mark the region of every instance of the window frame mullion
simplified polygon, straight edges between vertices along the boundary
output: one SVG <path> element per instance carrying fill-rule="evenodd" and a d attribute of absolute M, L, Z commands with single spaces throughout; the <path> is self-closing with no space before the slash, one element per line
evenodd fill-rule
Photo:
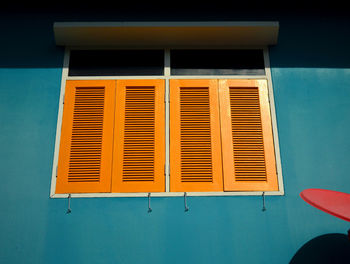
<path fill-rule="evenodd" d="M 171 76 L 170 67 L 170 49 L 164 49 L 164 65 L 165 87 L 165 192 L 168 193 L 170 192 L 170 127 L 169 129 L 170 123 L 170 74 Z"/>

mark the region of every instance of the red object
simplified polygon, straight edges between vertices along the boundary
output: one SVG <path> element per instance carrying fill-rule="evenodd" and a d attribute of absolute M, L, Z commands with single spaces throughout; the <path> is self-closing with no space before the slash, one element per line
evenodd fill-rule
<path fill-rule="evenodd" d="M 345 193 L 336 191 L 321 189 L 306 189 L 300 193 L 301 198 L 308 203 L 313 206 L 327 213 L 342 219 L 350 222 L 350 194 Z"/>

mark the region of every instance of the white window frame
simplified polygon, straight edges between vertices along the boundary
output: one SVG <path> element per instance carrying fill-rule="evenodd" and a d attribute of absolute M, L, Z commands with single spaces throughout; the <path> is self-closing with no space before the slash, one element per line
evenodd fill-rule
<path fill-rule="evenodd" d="M 103 48 L 99 47 L 66 47 L 64 57 L 61 81 L 61 86 L 57 124 L 54 156 L 52 170 L 52 174 L 50 194 L 50 198 L 67 198 L 69 194 L 55 194 L 60 142 L 66 81 L 69 80 L 106 80 L 111 79 L 115 80 L 130 79 L 161 79 L 165 80 L 165 137 L 166 142 L 165 157 L 165 178 L 166 188 L 165 192 L 154 192 L 150 193 L 152 197 L 175 197 L 184 196 L 184 192 L 170 192 L 170 162 L 169 147 L 170 138 L 169 117 L 170 113 L 169 108 L 169 87 L 170 79 L 267 79 L 273 135 L 278 183 L 279 191 L 243 191 L 201 192 L 186 192 L 186 196 L 259 196 L 263 195 L 268 196 L 280 196 L 284 195 L 284 189 L 279 145 L 276 114 L 274 101 L 273 88 L 270 65 L 268 47 L 225 47 L 221 49 L 261 49 L 263 52 L 265 71 L 265 75 L 185 75 L 183 76 L 170 74 L 170 51 L 174 48 L 162 48 L 164 51 L 164 75 L 132 76 L 68 76 L 70 53 L 71 50 L 87 50 L 116 49 L 108 47 Z M 71 193 L 71 198 L 114 197 L 148 197 L 149 193 Z M 207 49 L 207 47 L 202 47 L 194 49 Z M 187 47 L 181 47 L 182 50 Z M 215 49 L 219 49 L 217 46 Z"/>

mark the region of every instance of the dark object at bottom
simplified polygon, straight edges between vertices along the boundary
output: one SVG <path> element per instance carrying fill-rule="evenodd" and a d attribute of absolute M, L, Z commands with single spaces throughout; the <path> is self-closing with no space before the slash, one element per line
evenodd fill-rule
<path fill-rule="evenodd" d="M 296 253 L 291 260 L 289 264 L 310 263 L 316 263 L 320 264 L 329 263 L 350 263 L 350 241 L 347 235 L 343 234 L 327 234 L 315 238 L 309 241 L 302 246 Z"/>

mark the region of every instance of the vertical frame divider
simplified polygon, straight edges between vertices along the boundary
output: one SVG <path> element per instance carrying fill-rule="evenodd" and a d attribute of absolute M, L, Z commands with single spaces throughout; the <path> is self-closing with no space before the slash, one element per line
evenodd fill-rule
<path fill-rule="evenodd" d="M 57 123 L 56 132 L 55 146 L 52 170 L 50 193 L 50 197 L 53 197 L 55 195 L 56 185 L 57 170 L 58 162 L 59 149 L 61 136 L 62 118 L 63 114 L 63 107 L 65 91 L 66 81 L 68 77 L 69 66 L 70 50 L 67 46 L 64 52 L 64 57 L 62 71 L 61 81 L 60 94 L 59 103 Z"/>
<path fill-rule="evenodd" d="M 265 68 L 265 73 L 267 81 L 268 87 L 268 93 L 270 109 L 272 127 L 274 143 L 275 151 L 276 166 L 278 182 L 279 186 L 279 191 L 283 196 L 284 194 L 284 186 L 283 182 L 282 169 L 280 152 L 278 135 L 277 124 L 276 110 L 275 107 L 273 90 L 272 81 L 271 69 L 270 67 L 269 48 L 264 46 L 263 51 L 264 60 Z"/>
<path fill-rule="evenodd" d="M 170 122 L 170 105 L 169 107 L 170 101 L 170 49 L 165 49 L 164 52 L 164 65 L 165 87 L 165 142 L 165 178 L 166 192 L 170 192 L 170 128 L 169 130 Z"/>

